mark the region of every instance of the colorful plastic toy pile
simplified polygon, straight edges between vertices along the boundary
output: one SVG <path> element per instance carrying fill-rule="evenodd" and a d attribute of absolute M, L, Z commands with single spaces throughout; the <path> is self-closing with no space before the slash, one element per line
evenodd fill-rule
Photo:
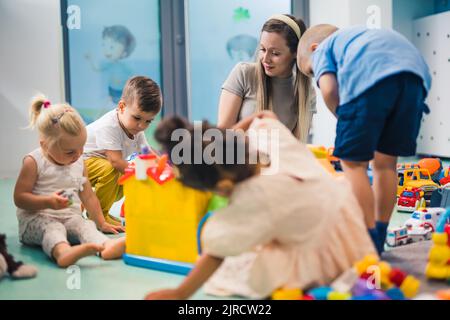
<path fill-rule="evenodd" d="M 300 289 L 281 289 L 274 292 L 272 296 L 272 300 L 403 300 L 415 298 L 419 290 L 420 284 L 419 280 L 399 269 L 393 268 L 387 263 L 379 260 L 377 256 L 373 255 L 369 255 L 359 262 L 351 269 L 346 272 L 332 283 L 330 287 L 321 287 L 310 290 L 305 295 Z"/>

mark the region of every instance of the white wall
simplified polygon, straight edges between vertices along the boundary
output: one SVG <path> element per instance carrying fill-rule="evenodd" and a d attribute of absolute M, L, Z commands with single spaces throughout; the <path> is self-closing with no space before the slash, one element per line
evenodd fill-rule
<path fill-rule="evenodd" d="M 350 0 L 314 0 L 310 2 L 310 24 L 311 26 L 324 23 L 333 24 L 340 28 L 348 26 L 350 19 Z M 332 114 L 328 110 L 323 100 L 319 90 L 316 87 L 317 97 L 317 109 L 318 111 L 313 120 L 313 144 L 323 145 L 329 147 L 334 146 L 335 131 L 336 125 L 336 120 Z"/>
<path fill-rule="evenodd" d="M 59 0 L 0 0 L 0 41 L 1 45 L 0 66 L 0 147 L 3 156 L 0 160 L 0 178 L 16 176 L 21 166 L 22 159 L 24 155 L 38 146 L 37 133 L 21 129 L 28 125 L 28 107 L 30 98 L 38 92 L 44 92 L 51 101 L 61 102 L 63 97 L 62 74 L 62 67 L 60 24 L 60 11 Z"/>
<path fill-rule="evenodd" d="M 419 18 L 429 15 L 433 14 L 435 9 L 435 5 L 433 1 L 427 0 L 394 0 L 393 3 L 393 28 L 407 37 L 411 41 L 413 41 L 413 20 Z"/>

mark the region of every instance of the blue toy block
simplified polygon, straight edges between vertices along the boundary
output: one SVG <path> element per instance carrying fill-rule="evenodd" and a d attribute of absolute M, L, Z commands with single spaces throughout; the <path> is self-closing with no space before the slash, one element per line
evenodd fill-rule
<path fill-rule="evenodd" d="M 160 271 L 182 275 L 186 275 L 192 270 L 194 266 L 193 264 L 177 262 L 168 260 L 158 259 L 141 256 L 126 254 L 124 254 L 123 257 L 124 262 L 129 265 L 145 268 Z"/>
<path fill-rule="evenodd" d="M 313 289 L 307 293 L 311 296 L 316 300 L 327 300 L 328 294 L 333 291 L 333 289 L 329 287 L 321 287 Z"/>

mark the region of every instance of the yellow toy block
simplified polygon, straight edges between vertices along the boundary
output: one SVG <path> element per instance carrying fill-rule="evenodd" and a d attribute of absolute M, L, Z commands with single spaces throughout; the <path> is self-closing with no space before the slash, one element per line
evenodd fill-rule
<path fill-rule="evenodd" d="M 356 263 L 355 264 L 354 266 L 359 276 L 368 271 L 368 268 L 371 266 L 377 265 L 379 261 L 378 256 L 374 255 L 367 255 L 363 260 Z"/>
<path fill-rule="evenodd" d="M 401 292 L 402 291 L 406 298 L 411 299 L 416 296 L 419 290 L 420 286 L 420 281 L 413 277 L 414 276 L 408 275 L 404 280 L 400 287 Z"/>
<path fill-rule="evenodd" d="M 272 300 L 299 300 L 303 297 L 303 293 L 301 289 L 277 289 L 272 295 Z"/>
<path fill-rule="evenodd" d="M 327 300 L 341 301 L 342 300 L 350 300 L 352 296 L 351 295 L 350 293 L 332 292 L 330 292 L 327 296 Z"/>
<path fill-rule="evenodd" d="M 198 257 L 197 234 L 199 223 L 207 212 L 209 202 L 212 197 L 212 193 L 199 191 L 185 186 L 175 179 L 172 168 L 165 163 L 166 159 L 161 159 L 158 163 L 146 169 L 140 176 L 145 176 L 143 180 L 137 179 L 135 169 L 128 169 L 125 175 L 120 180 L 124 190 L 125 201 L 124 205 L 127 231 L 126 240 L 126 254 L 128 255 L 160 259 L 190 264 L 195 263 Z"/>

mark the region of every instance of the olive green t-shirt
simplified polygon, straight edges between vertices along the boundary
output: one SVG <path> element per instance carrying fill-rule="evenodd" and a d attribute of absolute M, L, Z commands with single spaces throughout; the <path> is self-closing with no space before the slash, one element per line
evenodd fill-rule
<path fill-rule="evenodd" d="M 255 113 L 256 109 L 257 80 L 256 73 L 257 63 L 245 63 L 243 62 L 236 65 L 221 88 L 242 98 L 243 102 L 239 113 L 238 120 L 245 118 Z M 279 78 L 271 78 L 273 90 L 272 104 L 274 112 L 282 123 L 292 131 L 296 128 L 298 120 L 298 106 L 295 102 L 294 90 L 295 80 L 294 74 L 290 77 L 285 79 Z M 314 89 L 311 89 L 310 110 L 316 113 L 315 102 L 315 94 Z"/>

